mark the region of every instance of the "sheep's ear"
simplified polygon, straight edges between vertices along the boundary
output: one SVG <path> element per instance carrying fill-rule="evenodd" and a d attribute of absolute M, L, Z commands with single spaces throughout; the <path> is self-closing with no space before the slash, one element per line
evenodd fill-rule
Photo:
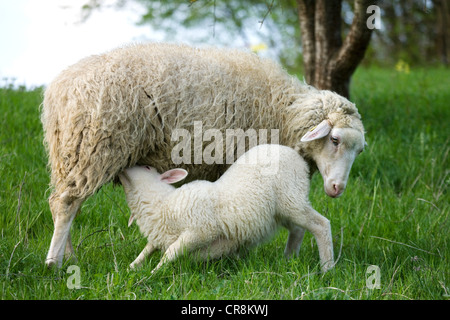
<path fill-rule="evenodd" d="M 323 120 L 319 125 L 311 129 L 301 138 L 301 142 L 305 142 L 314 140 L 319 139 L 328 135 L 332 128 L 331 123 L 327 120 Z"/>
<path fill-rule="evenodd" d="M 188 172 L 186 170 L 177 168 L 178 169 L 172 169 L 165 172 L 160 176 L 160 180 L 168 184 L 172 184 L 178 182 L 183 179 L 188 175 Z"/>

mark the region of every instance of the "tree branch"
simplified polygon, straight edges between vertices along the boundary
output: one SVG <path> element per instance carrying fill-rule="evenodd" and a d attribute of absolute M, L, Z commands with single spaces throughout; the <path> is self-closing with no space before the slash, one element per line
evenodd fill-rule
<path fill-rule="evenodd" d="M 273 7 L 274 1 L 275 0 L 272 0 L 271 4 L 267 6 L 269 7 L 268 8 L 262 20 L 258 22 L 260 23 L 260 28 L 261 29 L 265 20 L 269 14 L 269 12 L 270 14 Z"/>
<path fill-rule="evenodd" d="M 363 58 L 371 38 L 372 30 L 368 28 L 366 24 L 368 16 L 366 12 L 368 6 L 377 2 L 372 0 L 355 0 L 354 16 L 350 30 L 344 41 L 342 46 L 333 62 L 335 68 L 335 72 L 339 73 L 340 77 L 345 78 L 349 77 L 352 75 L 356 68 Z"/>

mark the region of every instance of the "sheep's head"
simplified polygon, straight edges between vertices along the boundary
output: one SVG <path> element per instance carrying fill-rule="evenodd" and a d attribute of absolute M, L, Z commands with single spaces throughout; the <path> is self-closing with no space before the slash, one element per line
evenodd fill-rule
<path fill-rule="evenodd" d="M 339 197 L 345 189 L 350 170 L 355 159 L 363 150 L 365 145 L 364 134 L 360 131 L 354 128 L 348 127 L 337 127 L 333 126 L 329 119 L 322 121 L 317 127 L 303 136 L 301 142 L 307 142 L 319 140 L 312 152 L 312 157 L 316 164 L 323 178 L 325 191 L 331 198 Z"/>
<path fill-rule="evenodd" d="M 310 95 L 307 100 L 298 102 L 302 108 L 308 109 L 310 122 L 311 127 L 300 130 L 292 138 L 292 143 L 295 149 L 299 151 L 301 155 L 308 159 L 313 161 L 317 166 L 324 180 L 324 189 L 327 195 L 334 198 L 339 197 L 345 190 L 350 170 L 355 159 L 363 150 L 365 146 L 364 129 L 358 112 L 355 106 L 346 99 L 334 93 L 327 91 L 317 91 L 317 93 Z"/>

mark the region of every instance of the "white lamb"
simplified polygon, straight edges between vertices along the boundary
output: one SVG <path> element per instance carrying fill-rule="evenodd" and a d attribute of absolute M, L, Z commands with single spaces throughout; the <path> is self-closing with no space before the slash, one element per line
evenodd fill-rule
<path fill-rule="evenodd" d="M 309 191 L 309 172 L 308 165 L 298 153 L 289 147 L 278 145 L 260 145 L 251 149 L 243 155 L 215 182 L 200 180 L 185 184 L 179 188 L 169 185 L 185 178 L 188 172 L 183 169 L 172 169 L 160 175 L 154 168 L 147 166 L 137 166 L 124 170 L 119 176 L 124 188 L 128 204 L 131 210 L 130 225 L 135 219 L 141 232 L 149 240 L 147 245 L 130 267 L 134 268 L 142 264 L 146 256 L 150 255 L 157 248 L 165 252 L 161 260 L 153 272 L 160 268 L 163 264 L 174 259 L 183 252 L 195 252 L 202 258 L 215 258 L 235 252 L 241 247 L 251 247 L 260 243 L 275 233 L 279 226 L 289 229 L 289 236 L 284 254 L 289 257 L 298 253 L 303 237 L 305 228 L 315 236 L 318 246 L 322 270 L 325 272 L 334 266 L 330 222 L 311 207 L 308 197 Z"/>

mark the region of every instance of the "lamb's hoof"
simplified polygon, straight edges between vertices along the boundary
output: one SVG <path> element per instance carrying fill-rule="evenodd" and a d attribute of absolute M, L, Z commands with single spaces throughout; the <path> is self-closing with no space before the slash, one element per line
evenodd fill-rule
<path fill-rule="evenodd" d="M 141 264 L 140 263 L 136 263 L 134 262 L 130 264 L 128 268 L 128 271 L 135 271 L 141 267 Z"/>

